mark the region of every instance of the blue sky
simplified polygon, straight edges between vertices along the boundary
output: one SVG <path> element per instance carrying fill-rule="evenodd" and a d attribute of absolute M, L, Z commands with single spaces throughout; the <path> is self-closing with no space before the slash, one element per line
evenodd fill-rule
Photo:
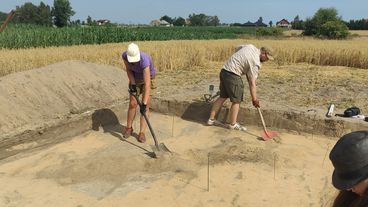
<path fill-rule="evenodd" d="M 368 0 L 307 0 L 303 1 L 293 0 L 251 0 L 253 1 L 245 0 L 129 0 L 70 0 L 72 6 L 76 14 L 72 18 L 73 20 L 78 19 L 85 20 L 89 14 L 93 19 L 109 19 L 113 22 L 120 23 L 135 24 L 139 23 L 148 24 L 151 20 L 160 18 L 165 15 L 172 17 L 182 17 L 187 18 L 189 14 L 196 13 L 196 14 L 203 13 L 207 15 L 217 15 L 222 23 L 232 23 L 236 22 L 243 23 L 249 21 L 255 22 L 259 17 L 263 17 L 264 23 L 271 21 L 276 22 L 284 18 L 292 21 L 297 14 L 302 19 L 313 16 L 316 11 L 320 8 L 335 7 L 344 20 L 368 18 Z M 1 0 L 0 11 L 4 12 L 8 12 L 18 5 L 22 5 L 27 2 L 31 2 L 37 5 L 42 1 L 34 0 Z M 53 0 L 44 0 L 43 2 L 51 6 L 53 5 Z"/>

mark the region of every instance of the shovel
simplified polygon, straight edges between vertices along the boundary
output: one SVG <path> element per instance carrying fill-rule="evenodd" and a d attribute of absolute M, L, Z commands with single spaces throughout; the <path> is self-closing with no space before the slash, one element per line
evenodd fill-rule
<path fill-rule="evenodd" d="M 171 153 L 171 151 L 162 143 L 158 143 L 158 142 L 152 127 L 147 116 L 145 112 L 143 113 L 142 114 L 149 128 L 151 134 L 153 138 L 155 145 L 156 146 L 151 146 L 151 147 L 153 151 L 154 157 L 157 158 L 161 155 L 162 152 L 167 152 Z M 141 108 L 142 104 L 139 99 L 137 95 L 136 94 L 129 91 L 130 94 L 135 97 L 136 100 L 140 108 Z"/>
<path fill-rule="evenodd" d="M 268 131 L 266 128 L 266 127 L 263 116 L 261 112 L 260 107 L 257 107 L 258 112 L 261 119 L 264 131 L 263 132 L 261 136 L 264 141 L 266 141 L 275 137 L 278 137 L 279 136 L 277 132 L 272 131 Z"/>

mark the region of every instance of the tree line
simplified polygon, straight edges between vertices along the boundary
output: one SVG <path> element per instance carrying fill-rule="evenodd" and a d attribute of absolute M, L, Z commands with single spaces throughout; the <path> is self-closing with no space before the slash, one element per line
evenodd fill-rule
<path fill-rule="evenodd" d="M 309 36 L 313 36 L 321 38 L 338 39 L 346 38 L 349 34 L 349 29 L 358 30 L 368 29 L 368 19 L 355 20 L 351 20 L 348 22 L 343 21 L 335 8 L 320 8 L 314 15 L 313 17 L 310 17 L 305 20 L 301 20 L 298 15 L 294 19 L 291 23 L 293 29 L 303 30 L 303 35 Z M 12 22 L 15 23 L 32 24 L 46 26 L 51 26 L 64 27 L 69 25 L 73 26 L 84 25 L 97 25 L 97 22 L 88 15 L 87 23 L 79 20 L 71 21 L 70 19 L 75 13 L 72 8 L 69 0 L 55 0 L 52 7 L 42 2 L 37 6 L 29 2 L 15 8 L 16 14 Z M 220 19 L 216 16 L 210 16 L 202 13 L 198 14 L 193 13 L 189 15 L 187 19 L 180 17 L 176 17 L 172 18 L 167 15 L 161 17 L 160 20 L 164 20 L 170 24 L 177 26 L 216 26 L 220 25 Z M 8 15 L 4 12 L 0 12 L 0 21 L 4 21 Z M 264 31 L 267 33 L 274 32 L 272 29 L 273 24 L 271 20 L 269 23 L 269 31 Z M 256 24 L 264 26 L 262 17 L 260 17 Z M 235 24 L 230 24 L 230 26 L 238 26 L 236 22 Z M 244 24 L 238 24 L 240 26 L 244 26 Z"/>
<path fill-rule="evenodd" d="M 35 5 L 30 2 L 28 2 L 20 6 L 17 6 L 15 10 L 16 14 L 12 21 L 14 23 L 32 24 L 44 26 L 50 26 L 54 25 L 58 27 L 62 27 L 70 25 L 97 25 L 96 20 L 93 20 L 89 15 L 85 21 L 78 20 L 72 21 L 70 19 L 75 13 L 72 8 L 69 0 L 55 0 L 52 7 L 48 5 L 41 1 L 39 5 Z M 177 17 L 173 18 L 166 15 L 160 18 L 160 20 L 164 20 L 171 24 L 175 26 L 182 26 L 186 25 L 195 26 L 218 26 L 220 23 L 220 19 L 216 16 L 210 16 L 202 13 L 200 14 L 196 14 L 192 13 L 194 14 L 190 14 L 187 20 L 182 17 Z M 0 12 L 0 21 L 4 21 L 8 15 L 4 12 Z"/>
<path fill-rule="evenodd" d="M 368 30 L 368 19 L 353 20 L 347 21 L 342 20 L 340 17 L 334 17 L 333 20 L 337 20 L 342 22 L 343 23 L 347 26 L 349 30 Z M 307 20 L 305 21 L 301 20 L 298 14 L 291 23 L 292 25 L 292 29 L 303 30 L 307 29 L 306 28 L 306 24 L 308 24 L 308 21 L 313 21 L 313 18 L 307 18 Z M 332 8 L 329 9 L 336 10 L 334 11 L 333 11 L 332 15 L 333 15 L 335 11 L 336 11 L 336 15 L 337 13 L 336 9 Z M 326 12 L 329 13 L 331 14 L 330 12 Z M 328 16 L 332 16 L 331 15 L 328 15 Z"/>
<path fill-rule="evenodd" d="M 220 19 L 216 16 L 209 16 L 205 14 L 202 13 L 198 14 L 193 13 L 192 15 L 191 13 L 187 19 L 187 20 L 182 17 L 173 17 L 175 18 L 170 17 L 167 15 L 162 16 L 160 19 L 160 20 L 164 20 L 170 24 L 174 25 L 175 26 L 183 26 L 187 25 L 194 26 L 216 26 L 220 25 Z"/>
<path fill-rule="evenodd" d="M 46 5 L 42 0 L 38 6 L 37 6 L 30 2 L 28 2 L 20 6 L 16 6 L 15 10 L 16 14 L 12 21 L 13 23 L 32 24 L 46 26 L 50 26 L 54 25 L 58 27 L 62 27 L 66 26 L 70 24 L 70 19 L 75 13 L 72 8 L 69 0 L 54 0 L 53 6 Z M 8 15 L 4 12 L 0 12 L 0 21 L 4 21 Z"/>
<path fill-rule="evenodd" d="M 97 22 L 89 16 L 86 21 L 77 20 L 71 21 L 70 19 L 75 13 L 72 8 L 69 0 L 54 0 L 53 7 L 50 6 L 41 1 L 39 5 L 37 6 L 30 2 L 24 4 L 16 7 L 16 15 L 12 21 L 14 23 L 35 24 L 45 26 L 50 26 L 54 25 L 58 27 L 62 27 L 70 25 L 97 25 Z M 309 34 L 314 32 L 308 29 L 315 30 L 313 28 L 317 22 L 317 27 L 321 26 L 319 19 L 325 16 L 330 21 L 334 21 L 334 23 L 329 23 L 343 27 L 338 22 L 345 24 L 350 30 L 364 30 L 368 29 L 368 19 L 352 20 L 347 22 L 342 20 L 341 17 L 337 17 L 337 10 L 333 8 L 328 8 L 326 9 L 318 10 L 314 17 L 301 20 L 298 14 L 291 23 L 293 29 L 304 30 L 308 30 L 304 33 Z M 183 26 L 187 25 L 192 26 L 216 26 L 220 25 L 220 19 L 216 16 L 210 16 L 202 13 L 198 14 L 192 13 L 186 19 L 182 17 L 171 17 L 167 15 L 162 16 L 159 20 L 164 20 L 170 24 L 177 26 Z M 0 12 L 0 21 L 4 21 L 8 15 L 4 12 Z M 240 26 L 243 24 L 235 23 L 234 24 L 230 24 L 230 26 Z M 268 25 L 272 27 L 273 24 L 271 20 Z M 262 17 L 257 22 L 262 21 Z"/>
<path fill-rule="evenodd" d="M 359 20 L 350 20 L 350 21 L 346 23 L 349 28 L 349 29 L 356 30 L 368 30 L 368 19 L 361 19 Z"/>

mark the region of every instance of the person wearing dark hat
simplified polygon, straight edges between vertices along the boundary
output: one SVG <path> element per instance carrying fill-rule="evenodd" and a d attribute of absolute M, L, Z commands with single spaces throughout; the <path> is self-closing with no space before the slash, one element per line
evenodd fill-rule
<path fill-rule="evenodd" d="M 217 121 L 215 119 L 216 114 L 217 114 L 225 101 L 229 98 L 232 104 L 230 110 L 230 121 L 229 128 L 236 130 L 245 131 L 246 128 L 237 123 L 237 116 L 240 108 L 240 104 L 243 100 L 244 86 L 241 76 L 246 75 L 253 106 L 257 108 L 261 106 L 256 94 L 256 81 L 261 67 L 261 63 L 265 62 L 269 60 L 273 60 L 273 51 L 268 47 L 262 47 L 259 49 L 251 44 L 247 45 L 241 45 L 235 48 L 235 52 L 224 64 L 220 73 L 220 97 L 216 99 L 213 104 L 207 124 L 210 125 L 215 125 Z"/>
<path fill-rule="evenodd" d="M 368 131 L 357 131 L 345 135 L 339 139 L 331 151 L 329 157 L 334 167 L 334 170 L 332 176 L 332 182 L 334 187 L 340 191 L 333 204 L 333 207 L 368 207 Z"/>
<path fill-rule="evenodd" d="M 140 51 L 138 45 L 132 43 L 128 45 L 127 50 L 122 54 L 122 58 L 124 62 L 126 68 L 127 74 L 129 81 L 129 88 L 130 92 L 134 93 L 138 96 L 142 93 L 142 105 L 140 106 L 140 110 L 141 114 L 149 113 L 150 97 L 150 92 L 153 87 L 152 81 L 156 74 L 156 70 L 153 64 L 152 58 L 147 54 Z M 136 113 L 136 109 L 138 104 L 135 98 L 130 94 L 129 108 L 128 109 L 127 124 L 125 132 L 123 134 L 124 138 L 127 138 L 132 135 L 133 131 L 132 124 Z M 140 128 L 137 140 L 140 142 L 146 142 L 145 133 L 146 124 L 142 115 L 140 121 Z"/>

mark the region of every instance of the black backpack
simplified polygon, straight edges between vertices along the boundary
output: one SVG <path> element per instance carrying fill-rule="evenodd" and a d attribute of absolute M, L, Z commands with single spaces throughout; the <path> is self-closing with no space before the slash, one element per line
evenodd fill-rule
<path fill-rule="evenodd" d="M 354 106 L 355 107 L 351 107 L 345 110 L 344 113 L 344 117 L 350 117 L 354 116 L 359 115 L 361 111 L 360 110 L 359 108 Z"/>

